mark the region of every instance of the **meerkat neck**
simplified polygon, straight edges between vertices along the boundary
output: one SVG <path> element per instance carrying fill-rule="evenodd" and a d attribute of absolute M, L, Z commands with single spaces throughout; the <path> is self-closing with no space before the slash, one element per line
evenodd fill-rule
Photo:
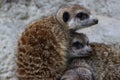
<path fill-rule="evenodd" d="M 91 70 L 91 67 L 87 64 L 86 64 L 84 60 L 77 58 L 76 59 L 72 59 L 71 62 L 70 64 L 69 62 L 70 66 L 69 64 L 69 69 L 72 69 L 80 67 L 82 68 L 86 68 L 90 70 Z"/>

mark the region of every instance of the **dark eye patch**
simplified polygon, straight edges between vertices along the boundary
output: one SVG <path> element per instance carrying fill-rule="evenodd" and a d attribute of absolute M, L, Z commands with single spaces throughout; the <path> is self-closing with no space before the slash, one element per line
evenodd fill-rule
<path fill-rule="evenodd" d="M 83 44 L 77 41 L 75 42 L 71 45 L 77 49 L 83 48 L 85 46 Z"/>
<path fill-rule="evenodd" d="M 70 19 L 70 14 L 68 12 L 64 12 L 63 15 L 63 21 L 66 22 Z"/>
<path fill-rule="evenodd" d="M 79 13 L 75 16 L 81 20 L 88 19 L 89 17 L 89 15 L 85 13 L 81 12 Z"/>

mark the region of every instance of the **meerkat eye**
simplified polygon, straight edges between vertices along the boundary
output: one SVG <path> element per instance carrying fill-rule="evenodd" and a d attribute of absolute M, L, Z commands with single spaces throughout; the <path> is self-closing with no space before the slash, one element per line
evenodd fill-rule
<path fill-rule="evenodd" d="M 71 15 L 67 12 L 64 12 L 63 15 L 63 21 L 66 22 L 69 20 L 70 16 Z"/>
<path fill-rule="evenodd" d="M 71 45 L 77 49 L 83 48 L 85 46 L 83 44 L 77 41 L 78 42 L 75 42 Z"/>
<path fill-rule="evenodd" d="M 88 19 L 89 17 L 89 15 L 85 13 L 81 12 L 79 13 L 75 16 L 81 20 Z"/>

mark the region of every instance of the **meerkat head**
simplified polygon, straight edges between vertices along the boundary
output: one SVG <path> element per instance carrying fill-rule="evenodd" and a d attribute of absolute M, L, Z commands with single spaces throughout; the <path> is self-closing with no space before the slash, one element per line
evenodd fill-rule
<path fill-rule="evenodd" d="M 57 17 L 55 18 L 59 21 L 60 25 L 61 23 L 64 27 L 65 25 L 68 26 L 69 29 L 72 30 L 76 30 L 82 28 L 88 27 L 94 25 L 98 23 L 98 19 L 95 19 L 91 18 L 91 15 L 89 10 L 84 7 L 83 6 L 74 4 L 75 5 L 70 5 L 62 6 L 57 12 L 55 17 Z"/>
<path fill-rule="evenodd" d="M 81 33 L 72 33 L 71 36 L 72 37 L 71 44 L 70 48 L 71 47 L 70 53 L 70 57 L 74 57 L 72 58 L 77 57 L 86 57 L 91 55 L 92 53 L 92 49 L 90 45 L 89 44 L 89 40 L 87 36 L 85 34 Z"/>

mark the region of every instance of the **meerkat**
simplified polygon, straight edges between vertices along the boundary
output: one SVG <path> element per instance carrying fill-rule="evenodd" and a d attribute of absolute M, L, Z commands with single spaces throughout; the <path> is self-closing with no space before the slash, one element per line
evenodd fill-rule
<path fill-rule="evenodd" d="M 85 61 L 93 68 L 94 75 L 95 73 L 96 80 L 120 80 L 120 52 L 119 52 L 113 47 L 109 45 L 107 45 L 103 43 L 90 43 L 91 46 L 93 50 L 93 54 L 94 52 L 93 56 L 89 57 L 91 58 Z"/>
<path fill-rule="evenodd" d="M 69 55 L 70 53 L 69 57 L 86 57 L 91 55 L 92 53 L 91 54 L 92 50 L 92 49 L 90 45 L 89 44 L 89 39 L 88 38 L 85 34 L 81 33 L 73 32 L 69 35 L 71 36 L 71 41 L 70 46 L 71 50 L 70 48 L 69 52 L 70 50 Z"/>
<path fill-rule="evenodd" d="M 120 80 L 120 52 L 117 52 L 116 49 L 109 45 L 107 45 L 103 43 L 91 43 L 83 44 L 82 39 L 81 41 L 82 37 L 81 39 L 76 36 L 76 38 L 73 38 L 73 41 L 70 43 L 73 44 L 77 42 L 77 45 L 72 45 L 71 50 L 72 50 L 74 51 L 70 53 L 73 54 L 69 57 L 72 59 L 71 63 L 68 64 L 70 64 L 69 67 L 73 67 L 75 68 L 73 68 L 69 70 L 69 68 L 68 69 L 62 77 L 61 79 L 65 80 L 81 80 L 80 78 L 82 76 L 84 76 L 82 74 L 86 73 L 86 75 L 84 79 L 82 79 L 82 80 L 86 80 L 86 78 L 87 76 L 87 79 L 89 76 L 89 79 L 88 79 L 87 80 L 94 80 L 94 79 L 97 80 Z M 84 58 L 80 56 L 81 51 L 83 51 L 80 49 L 85 49 L 85 47 L 86 45 L 90 45 L 91 49 L 92 47 L 92 52 L 90 52 L 92 55 L 88 57 L 84 57 Z M 76 71 L 76 74 L 72 76 L 73 75 L 69 75 L 73 73 L 74 70 L 74 74 Z M 82 44 L 82 48 L 78 48 L 78 46 L 81 46 Z M 76 79 L 75 78 L 74 76 L 80 77 L 78 78 Z M 84 68 L 83 70 L 77 70 L 77 69 L 81 69 Z M 83 73 L 78 75 L 78 73 L 81 73 L 81 72 Z M 84 70 L 85 68 L 86 70 L 85 72 Z M 73 59 L 71 57 L 73 56 Z M 79 37 L 81 37 L 80 35 Z M 72 55 L 76 55 L 74 56 Z M 76 67 L 74 67 L 75 65 Z M 76 39 L 77 38 L 77 41 Z M 82 65 L 79 65 L 80 64 Z M 70 71 L 71 70 L 73 71 Z"/>
<path fill-rule="evenodd" d="M 92 69 L 86 62 L 80 61 L 82 60 L 78 58 L 86 58 L 90 56 L 92 56 L 92 49 L 90 45 L 89 44 L 89 40 L 88 38 L 85 34 L 81 33 L 77 33 L 75 32 L 71 34 L 72 39 L 70 44 L 71 46 L 69 47 L 71 47 L 68 58 L 70 59 L 68 59 L 68 63 L 67 67 L 68 66 L 65 72 L 62 76 L 60 80 L 95 80 L 94 77 L 93 72 L 92 74 Z"/>
<path fill-rule="evenodd" d="M 59 78 L 66 68 L 66 63 L 67 59 L 66 57 L 68 53 L 69 49 L 70 41 L 71 41 L 70 36 L 70 32 L 74 31 L 81 28 L 85 28 L 98 23 L 98 20 L 96 19 L 92 19 L 90 16 L 90 11 L 82 6 L 74 4 L 75 5 L 67 5 L 60 8 L 54 15 L 46 17 L 34 22 L 28 26 L 22 34 L 18 42 L 18 45 L 16 57 L 17 71 L 16 71 L 18 79 L 19 80 L 55 80 L 59 79 Z"/>

